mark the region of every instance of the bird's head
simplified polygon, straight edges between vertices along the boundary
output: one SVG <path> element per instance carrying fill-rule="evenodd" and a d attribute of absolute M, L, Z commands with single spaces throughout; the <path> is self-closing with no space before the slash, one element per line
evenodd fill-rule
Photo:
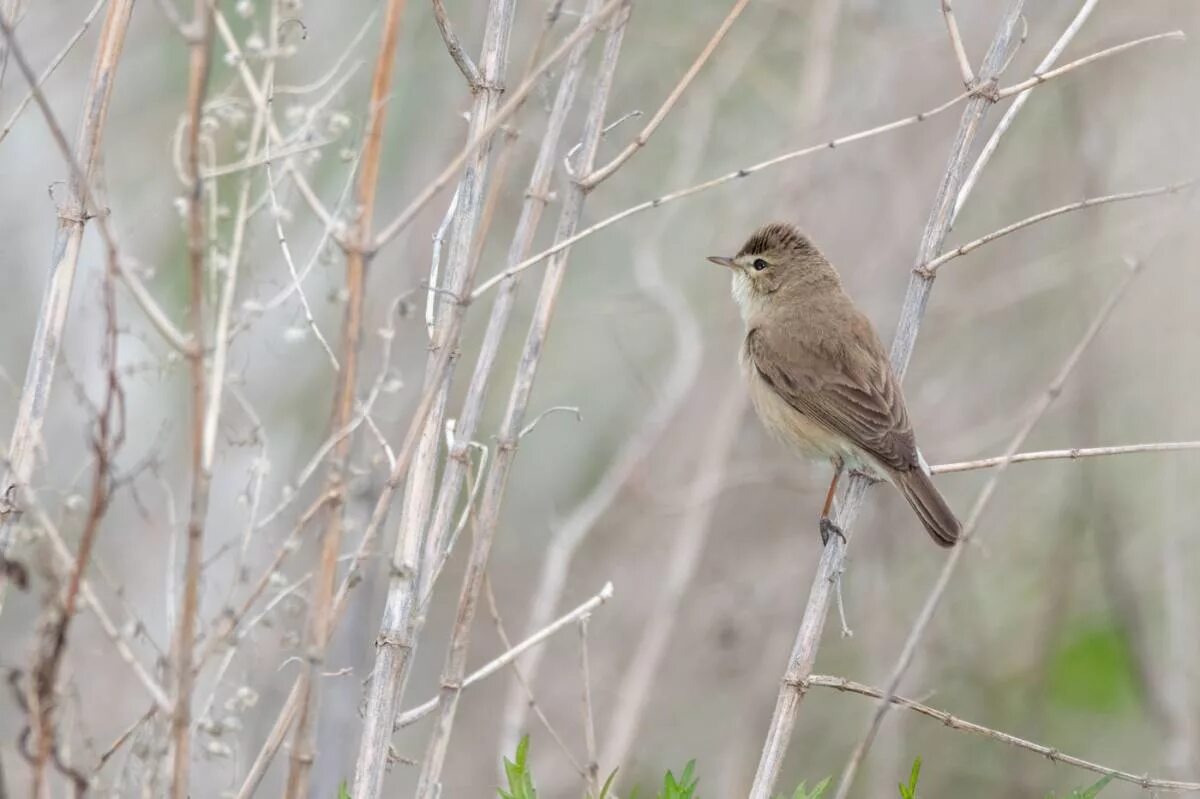
<path fill-rule="evenodd" d="M 734 257 L 708 256 L 709 261 L 728 268 L 733 272 L 733 294 L 744 316 L 748 318 L 766 302 L 769 297 L 783 289 L 813 287 L 831 281 L 837 286 L 837 276 L 828 262 L 807 237 L 794 226 L 786 223 L 772 223 L 759 228 L 746 241 Z"/>

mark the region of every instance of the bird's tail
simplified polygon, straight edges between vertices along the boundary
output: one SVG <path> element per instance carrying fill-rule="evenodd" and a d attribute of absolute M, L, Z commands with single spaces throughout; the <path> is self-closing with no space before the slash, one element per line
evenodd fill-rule
<path fill-rule="evenodd" d="M 929 476 L 917 467 L 911 470 L 893 473 L 895 483 L 918 516 L 933 539 L 939 546 L 952 547 L 960 536 L 961 526 L 954 513 L 933 484 Z"/>

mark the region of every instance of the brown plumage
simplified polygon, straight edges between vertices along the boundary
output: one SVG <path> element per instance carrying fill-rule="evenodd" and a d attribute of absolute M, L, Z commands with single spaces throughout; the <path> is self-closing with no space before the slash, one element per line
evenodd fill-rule
<path fill-rule="evenodd" d="M 835 269 L 806 236 L 789 224 L 775 223 L 756 230 L 734 258 L 709 258 L 733 270 L 733 294 L 747 326 L 741 359 L 756 411 L 770 431 L 808 456 L 828 458 L 845 467 L 872 472 L 896 485 L 935 541 L 942 546 L 953 546 L 961 530 L 957 518 L 929 479 L 927 467 L 916 444 L 901 390 L 874 327 L 845 294 Z"/>

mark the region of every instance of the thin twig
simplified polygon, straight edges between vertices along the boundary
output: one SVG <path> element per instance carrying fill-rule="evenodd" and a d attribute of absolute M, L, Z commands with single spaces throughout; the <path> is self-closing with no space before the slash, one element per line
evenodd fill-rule
<path fill-rule="evenodd" d="M 97 0 L 81 24 L 65 45 L 38 76 L 36 80 L 36 86 L 40 89 L 87 31 L 93 21 L 105 4 L 107 0 Z M 4 126 L 0 131 L 0 143 L 6 138 L 25 109 L 34 97 L 35 89 L 31 88 L 16 106 Z"/>
<path fill-rule="evenodd" d="M 464 690 L 499 671 L 519 658 L 521 654 L 537 646 L 566 627 L 589 615 L 614 595 L 613 583 L 608 582 L 595 595 L 555 621 L 520 642 L 464 678 L 460 687 Z M 439 705 L 440 697 L 436 696 L 427 701 L 398 715 L 394 725 L 397 729 L 408 726 L 430 715 Z"/>
<path fill-rule="evenodd" d="M 783 154 L 695 185 L 659 196 L 629 207 L 595 223 L 566 240 L 559 242 L 490 278 L 479 285 L 471 295 L 472 302 L 504 279 L 533 266 L 577 242 L 633 215 L 720 186 L 782 163 L 922 122 L 951 108 L 966 98 L 996 100 L 1027 91 L 1047 81 L 1103 58 L 1147 42 L 1182 38 L 1182 34 L 1177 31 L 1144 38 L 1098 52 L 1040 76 L 998 91 L 994 95 L 975 97 L 972 92 L 965 92 L 929 110 L 888 123 Z"/>
<path fill-rule="evenodd" d="M 1172 31 L 1144 37 L 1102 50 L 1043 73 L 1036 73 L 1030 78 L 998 91 L 995 98 L 1002 99 L 1019 94 L 1076 69 L 1087 65 L 1098 60 L 1112 56 L 1147 43 L 1166 40 L 1182 41 L 1187 38 L 1181 30 Z"/>
<path fill-rule="evenodd" d="M 956 203 L 952 219 L 956 219 L 959 212 L 972 192 L 982 171 L 990 161 L 1002 138 L 1025 103 L 1031 95 L 1031 89 L 1020 93 L 1006 110 L 962 184 Z M 1071 22 L 1036 68 L 1035 72 L 1044 72 L 1053 67 L 1059 57 L 1076 35 L 1091 14 L 1099 0 L 1084 0 L 1083 4 Z"/>
<path fill-rule="evenodd" d="M 747 5 L 750 0 L 735 0 L 733 6 L 708 42 L 650 120 L 629 145 L 625 148 L 607 164 L 586 174 L 580 181 L 586 190 L 592 189 L 612 174 L 645 145 L 710 58 Z"/>
<path fill-rule="evenodd" d="M 473 92 L 479 89 L 482 80 L 478 69 L 463 48 L 452 28 L 445 8 L 443 0 L 432 0 L 435 22 L 451 57 L 459 68 Z"/>
<path fill-rule="evenodd" d="M 373 250 L 378 250 L 404 230 L 422 208 L 450 181 L 471 155 L 489 139 L 523 104 L 527 96 L 536 88 L 540 76 L 571 50 L 576 43 L 601 25 L 625 0 L 609 0 L 594 14 L 584 19 L 574 32 L 567 36 L 518 87 L 510 93 L 507 102 L 495 111 L 488 123 L 475 137 L 468 142 L 435 179 L 422 190 L 397 217 L 394 221 L 384 227 L 374 239 Z"/>
<path fill-rule="evenodd" d="M 917 269 L 928 274 L 933 274 L 945 263 L 968 253 L 992 241 L 1021 229 L 1066 213 L 1107 204 L 1176 193 L 1195 184 L 1195 179 L 1182 182 L 1141 190 L 1089 198 L 1035 214 L 994 231 L 942 254 Z"/>
<path fill-rule="evenodd" d="M 903 697 L 891 696 L 888 703 L 909 709 L 940 722 L 949 728 L 981 735 L 1021 749 L 1033 752 L 1055 762 L 1059 762 L 1136 785 L 1146 790 L 1177 792 L 1200 791 L 1200 782 L 1188 782 L 1159 779 L 1114 769 L 1061 752 L 1057 749 L 1033 742 L 956 717 L 946 712 Z M 812 675 L 805 680 L 805 687 L 818 686 L 880 699 L 885 698 L 885 693 L 877 688 L 843 678 L 823 675 Z"/>
<path fill-rule="evenodd" d="M 1011 456 L 1000 456 L 961 462 L 950 463 L 932 466 L 931 471 L 935 474 L 950 473 L 991 468 L 1007 463 L 1018 463 L 1036 461 L 1066 459 L 1073 460 L 1087 458 L 1139 453 L 1184 451 L 1200 449 L 1200 441 L 1181 441 L 1089 448 L 1075 448 L 1018 453 Z"/>
<path fill-rule="evenodd" d="M 968 57 L 965 48 L 952 7 L 951 0 L 942 0 L 942 10 L 955 56 L 964 85 L 969 89 L 973 88 L 975 81 L 975 76 Z"/>

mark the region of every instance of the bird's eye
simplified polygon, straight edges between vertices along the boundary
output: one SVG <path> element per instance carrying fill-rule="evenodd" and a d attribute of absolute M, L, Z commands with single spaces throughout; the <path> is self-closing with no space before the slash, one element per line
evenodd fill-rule
<path fill-rule="evenodd" d="M 756 258 L 751 266 L 757 271 L 761 271 L 767 268 L 768 264 L 765 260 L 761 258 Z"/>

